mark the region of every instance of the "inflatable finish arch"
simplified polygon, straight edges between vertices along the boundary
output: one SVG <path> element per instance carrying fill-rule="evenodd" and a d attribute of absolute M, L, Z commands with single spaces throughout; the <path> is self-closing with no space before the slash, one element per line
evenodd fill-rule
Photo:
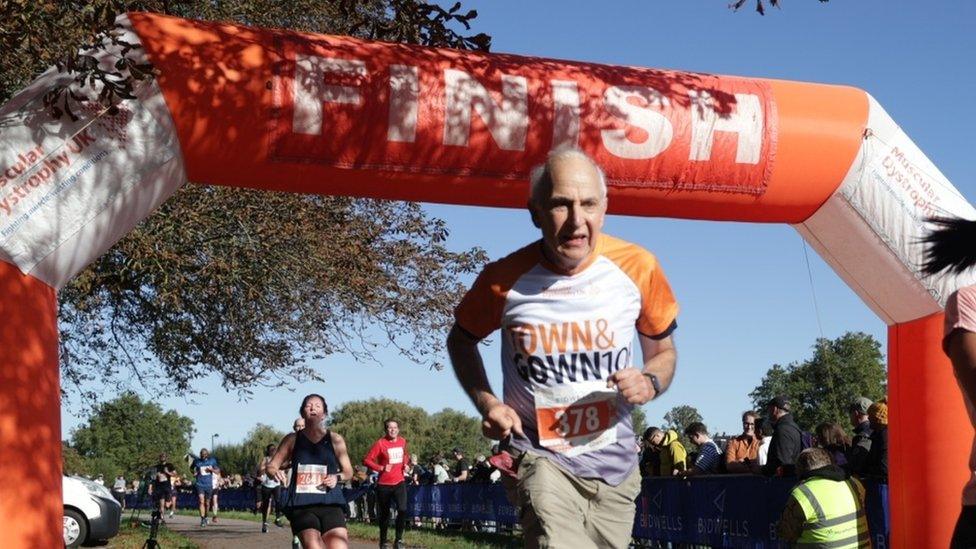
<path fill-rule="evenodd" d="M 556 145 L 578 145 L 604 166 L 609 181 L 611 213 L 792 224 L 889 327 L 890 501 L 893 546 L 908 548 L 947 546 L 966 474 L 969 426 L 948 362 L 940 351 L 942 307 L 947 294 L 968 281 L 949 276 L 924 279 L 918 274 L 923 218 L 935 214 L 976 218 L 976 212 L 866 92 L 847 87 L 718 76 L 435 49 L 209 23 L 138 13 L 119 18 L 130 42 L 140 44 L 161 75 L 113 114 L 90 103 L 77 122 L 49 119 L 39 105 L 44 91 L 65 77 L 51 70 L 0 108 L 0 418 L 0 444 L 6 457 L 0 464 L 0 533 L 5 547 L 52 547 L 60 545 L 60 442 L 58 358 L 55 291 L 187 181 L 300 192 L 520 208 L 525 199 L 527 171 Z M 916 433 L 926 433 L 926 452 L 917 452 L 911 441 Z"/>

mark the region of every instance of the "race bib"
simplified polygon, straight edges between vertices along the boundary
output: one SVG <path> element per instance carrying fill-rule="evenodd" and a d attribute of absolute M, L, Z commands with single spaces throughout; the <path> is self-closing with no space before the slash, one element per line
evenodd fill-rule
<path fill-rule="evenodd" d="M 312 494 L 329 492 L 330 488 L 325 485 L 325 481 L 329 474 L 327 465 L 305 464 L 298 464 L 295 478 L 296 486 L 296 493 L 305 493 Z"/>
<path fill-rule="evenodd" d="M 617 404 L 618 392 L 607 389 L 604 381 L 592 381 L 569 384 L 536 387 L 535 394 L 536 418 L 540 445 L 552 451 L 571 457 L 601 449 L 616 442 Z"/>
<path fill-rule="evenodd" d="M 389 462 L 391 464 L 398 464 L 403 463 L 403 457 L 404 453 L 403 448 L 398 447 L 388 448 Z"/>

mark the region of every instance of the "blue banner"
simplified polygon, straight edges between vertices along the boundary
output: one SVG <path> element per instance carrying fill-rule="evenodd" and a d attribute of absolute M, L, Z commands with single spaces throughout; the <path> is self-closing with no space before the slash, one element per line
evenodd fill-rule
<path fill-rule="evenodd" d="M 699 477 L 692 479 L 654 478 L 645 480 L 636 503 L 637 507 L 633 531 L 633 538 L 735 548 L 766 549 L 783 547 L 776 537 L 776 525 L 796 480 L 751 476 L 724 475 Z M 408 492 L 408 512 L 412 517 L 442 519 L 456 521 L 489 521 L 501 524 L 516 524 L 518 517 L 517 509 L 509 503 L 502 484 L 456 484 L 410 486 Z M 873 543 L 876 548 L 888 548 L 888 485 L 867 482 L 866 512 Z M 250 510 L 254 508 L 255 494 L 253 489 L 226 489 L 219 492 L 221 509 Z M 194 492 L 179 492 L 178 503 L 179 508 L 196 508 L 197 500 Z M 344 489 L 348 501 L 361 496 L 367 487 Z M 130 494 L 126 499 L 129 507 L 134 507 L 136 497 Z M 140 506 L 149 507 L 147 497 Z"/>
<path fill-rule="evenodd" d="M 764 549 L 783 547 L 776 537 L 776 526 L 796 479 L 766 478 L 751 476 L 713 476 L 688 479 L 655 478 L 645 480 L 638 501 L 633 537 L 642 539 L 709 545 L 720 547 Z M 875 547 L 888 547 L 887 485 L 868 482 L 865 486 L 867 491 L 866 506 L 869 527 Z"/>

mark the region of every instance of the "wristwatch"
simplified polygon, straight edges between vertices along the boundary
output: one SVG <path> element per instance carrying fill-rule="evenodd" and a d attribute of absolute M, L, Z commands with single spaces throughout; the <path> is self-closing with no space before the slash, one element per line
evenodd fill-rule
<path fill-rule="evenodd" d="M 663 392 L 661 388 L 660 383 L 656 375 L 652 373 L 648 372 L 642 372 L 642 374 L 649 379 L 655 392 L 654 398 L 658 397 Z"/>

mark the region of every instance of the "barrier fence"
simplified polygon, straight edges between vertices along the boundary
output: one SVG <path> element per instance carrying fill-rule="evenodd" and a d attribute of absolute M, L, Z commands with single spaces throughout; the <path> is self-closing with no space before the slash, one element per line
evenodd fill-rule
<path fill-rule="evenodd" d="M 633 534 L 636 540 L 696 544 L 720 547 L 763 549 L 780 547 L 775 527 L 796 479 L 724 475 L 689 480 L 664 478 L 645 479 L 638 499 Z M 489 522 L 499 525 L 516 525 L 518 517 L 517 510 L 508 500 L 501 484 L 465 484 L 411 486 L 408 493 L 408 513 L 415 518 L 467 522 Z M 889 547 L 888 485 L 869 481 L 864 484 L 867 490 L 866 513 L 875 549 Z M 252 488 L 220 490 L 220 509 L 249 511 L 254 508 L 255 493 Z M 178 507 L 195 509 L 198 500 L 193 492 L 178 492 Z M 343 490 L 349 501 L 361 498 L 368 488 L 348 488 Z M 148 498 L 139 501 L 133 493 L 126 497 L 128 507 L 148 507 Z"/>

